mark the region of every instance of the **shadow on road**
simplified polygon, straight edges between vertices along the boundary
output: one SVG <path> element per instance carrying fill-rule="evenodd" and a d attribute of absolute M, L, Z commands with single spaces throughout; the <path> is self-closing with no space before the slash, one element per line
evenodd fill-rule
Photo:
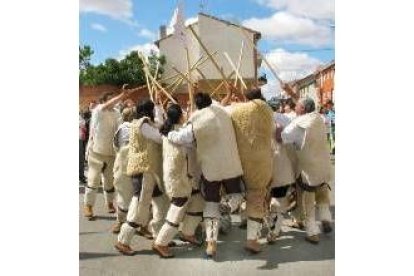
<path fill-rule="evenodd" d="M 120 254 L 110 253 L 106 253 L 88 252 L 80 252 L 79 255 L 79 260 L 93 259 L 97 258 L 110 257 L 118 256 Z"/>
<path fill-rule="evenodd" d="M 257 267 L 258 270 L 268 270 L 277 269 L 279 264 L 304 261 L 310 261 L 333 260 L 335 257 L 335 235 L 334 231 L 328 234 L 320 234 L 320 243 L 316 246 L 305 241 L 306 232 L 289 228 L 289 231 L 283 233 L 280 239 L 273 245 L 263 244 L 261 253 L 254 255 L 245 251 L 243 247 L 246 239 L 246 230 L 241 230 L 237 227 L 233 227 L 232 232 L 225 236 L 221 235 L 216 258 L 215 261 L 219 263 L 241 261 L 245 260 L 266 261 L 264 265 Z M 172 251 L 177 258 L 205 258 L 204 254 L 205 244 L 201 247 L 173 247 Z M 142 251 L 138 251 L 136 255 L 145 254 L 155 254 L 151 251 L 146 250 Z"/>

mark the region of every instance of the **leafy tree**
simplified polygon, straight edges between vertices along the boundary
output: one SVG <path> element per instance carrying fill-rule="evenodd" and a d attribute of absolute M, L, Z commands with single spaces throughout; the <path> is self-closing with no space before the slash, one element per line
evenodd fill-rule
<path fill-rule="evenodd" d="M 121 60 L 117 60 L 112 58 L 107 59 L 102 63 L 96 66 L 88 64 L 88 66 L 82 66 L 86 63 L 81 63 L 81 57 L 80 60 L 80 71 L 79 78 L 80 84 L 87 85 L 109 84 L 117 86 L 120 86 L 127 82 L 131 86 L 137 86 L 146 84 L 145 74 L 143 68 L 143 64 L 136 51 L 132 51 Z M 164 72 L 162 67 L 165 63 L 165 57 L 158 57 L 155 53 L 151 53 L 148 58 L 149 67 L 152 75 L 156 74 L 155 73 L 157 61 L 160 63 L 157 79 Z"/>
<path fill-rule="evenodd" d="M 79 48 L 79 68 L 80 70 L 84 70 L 90 66 L 90 59 L 94 52 L 90 46 L 86 45 L 82 47 L 80 45 Z"/>

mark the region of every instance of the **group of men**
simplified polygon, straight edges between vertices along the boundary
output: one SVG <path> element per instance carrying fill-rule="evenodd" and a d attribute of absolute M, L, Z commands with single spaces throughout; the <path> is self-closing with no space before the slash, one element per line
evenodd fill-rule
<path fill-rule="evenodd" d="M 185 113 L 177 103 L 170 102 L 164 107 L 147 99 L 138 102 L 135 107 L 128 107 L 118 110 L 117 105 L 128 97 L 128 91 L 123 89 L 119 95 L 105 94 L 92 112 L 88 145 L 86 150 L 88 166 L 87 181 L 84 198 L 84 216 L 90 219 L 94 218 L 93 210 L 98 188 L 102 183 L 105 202 L 109 213 L 116 213 L 118 219 L 111 230 L 119 236 L 115 248 L 124 255 L 135 254 L 130 245 L 136 232 L 153 239 L 153 250 L 163 258 L 174 257 L 170 249 L 177 233 L 182 240 L 198 247 L 203 243 L 196 238 L 196 229 L 201 225 L 205 233 L 206 255 L 213 258 L 216 254 L 221 214 L 220 205 L 224 198 L 230 211 L 241 210 L 247 221 L 247 239 L 244 248 L 250 252 L 257 253 L 261 252 L 259 240 L 263 225 L 268 227 L 267 241 L 273 244 L 281 234 L 283 218 L 291 207 L 291 192 L 295 191 L 296 208 L 293 214 L 297 222 L 306 227 L 306 240 L 312 243 L 318 243 L 320 230 L 316 220 L 316 210 L 318 210 L 323 232 L 327 233 L 332 230 L 332 219 L 329 207 L 329 185 L 332 171 L 324 121 L 316 110 L 314 101 L 307 98 L 297 100 L 294 116 L 277 112 L 265 101 L 259 87 L 243 95 L 244 102 L 236 101 L 235 92 L 232 88 L 227 96 L 220 102 L 213 100 L 208 93 L 198 92 L 194 94 L 195 110 Z M 116 194 L 116 210 L 114 203 Z"/>

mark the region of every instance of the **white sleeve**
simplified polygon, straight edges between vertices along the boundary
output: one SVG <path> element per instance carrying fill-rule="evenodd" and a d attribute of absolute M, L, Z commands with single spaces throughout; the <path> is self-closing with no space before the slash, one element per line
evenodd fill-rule
<path fill-rule="evenodd" d="M 143 123 L 141 126 L 141 132 L 144 137 L 148 139 L 152 140 L 157 143 L 161 144 L 162 142 L 162 137 L 158 129 L 158 128 L 152 126 L 147 123 Z"/>
<path fill-rule="evenodd" d="M 286 116 L 285 114 L 279 113 L 275 113 L 274 115 L 274 119 L 276 123 L 280 125 L 284 128 L 292 121 L 290 117 Z"/>
<path fill-rule="evenodd" d="M 294 144 L 296 148 L 298 150 L 302 148 L 306 132 L 305 129 L 301 128 L 294 124 L 289 124 L 289 125 L 285 127 L 281 134 L 282 139 L 284 144 Z"/>
<path fill-rule="evenodd" d="M 192 129 L 192 124 L 187 124 L 187 125 L 179 129 L 180 130 L 170 131 L 168 134 L 168 140 L 173 143 L 187 146 L 187 147 L 193 143 L 194 139 L 194 137 Z"/>
<path fill-rule="evenodd" d="M 164 122 L 164 111 L 161 105 L 155 105 L 154 110 L 154 121 L 156 125 L 160 127 Z"/>

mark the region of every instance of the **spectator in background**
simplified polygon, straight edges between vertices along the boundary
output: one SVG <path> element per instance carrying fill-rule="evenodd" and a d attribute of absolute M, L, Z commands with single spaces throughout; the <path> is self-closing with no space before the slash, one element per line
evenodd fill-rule
<path fill-rule="evenodd" d="M 84 184 L 86 183 L 86 179 L 84 174 L 85 168 L 85 151 L 87 140 L 87 133 L 88 131 L 85 119 L 84 120 L 83 113 L 79 111 L 79 181 Z"/>
<path fill-rule="evenodd" d="M 295 118 L 296 118 L 295 105 L 294 101 L 290 98 L 291 99 L 287 99 L 285 104 L 284 107 L 284 111 L 285 115 L 289 117 L 291 120 Z"/>
<path fill-rule="evenodd" d="M 327 115 L 327 111 L 325 107 L 321 106 L 319 112 L 321 115 L 323 117 L 326 128 L 327 139 L 329 143 L 329 145 L 331 145 L 330 140 L 331 124 L 329 119 Z"/>
<path fill-rule="evenodd" d="M 330 132 L 331 152 L 333 154 L 335 154 L 335 113 L 334 104 L 331 99 L 326 103 L 327 115 L 327 116 L 330 121 L 330 127 L 331 125 Z"/>

